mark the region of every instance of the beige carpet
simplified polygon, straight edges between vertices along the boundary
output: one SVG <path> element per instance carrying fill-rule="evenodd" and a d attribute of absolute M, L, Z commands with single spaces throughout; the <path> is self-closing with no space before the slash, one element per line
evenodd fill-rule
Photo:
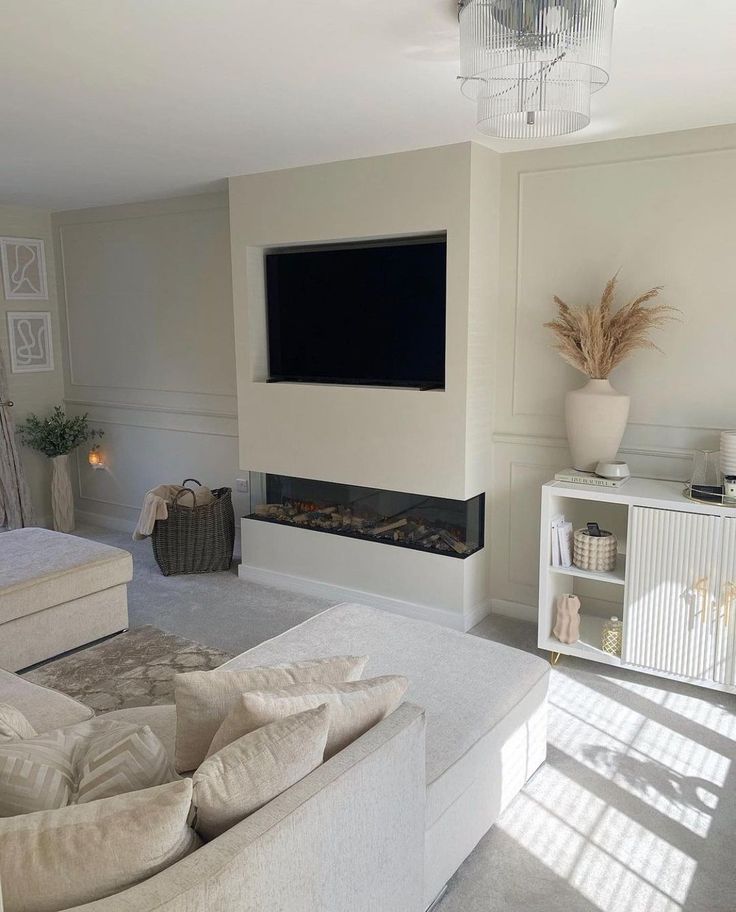
<path fill-rule="evenodd" d="M 27 679 L 70 695 L 97 711 L 102 712 L 137 706 L 173 703 L 173 676 L 178 672 L 214 669 L 231 657 L 222 651 L 146 625 L 120 634 L 108 640 L 57 659 L 24 674 Z"/>

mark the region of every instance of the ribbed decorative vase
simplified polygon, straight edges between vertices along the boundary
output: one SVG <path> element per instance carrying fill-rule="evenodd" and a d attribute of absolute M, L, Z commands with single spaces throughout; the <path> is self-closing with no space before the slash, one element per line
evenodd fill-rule
<path fill-rule="evenodd" d="M 581 471 L 593 472 L 600 461 L 615 461 L 625 430 L 629 412 L 630 397 L 617 392 L 607 379 L 591 379 L 583 388 L 567 393 L 565 403 L 567 434 L 574 468 Z"/>
<path fill-rule="evenodd" d="M 51 498 L 54 530 L 62 532 L 72 532 L 75 527 L 74 505 L 69 466 L 69 455 L 61 455 L 52 458 Z"/>

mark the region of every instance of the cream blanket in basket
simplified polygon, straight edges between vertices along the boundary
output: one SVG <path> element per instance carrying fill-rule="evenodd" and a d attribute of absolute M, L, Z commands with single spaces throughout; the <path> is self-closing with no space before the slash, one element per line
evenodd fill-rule
<path fill-rule="evenodd" d="M 190 494 L 183 495 L 178 502 L 180 506 L 187 507 L 205 505 L 213 502 L 215 498 L 210 489 L 204 486 L 200 487 L 185 488 L 180 485 L 162 484 L 146 493 L 136 528 L 133 534 L 133 540 L 141 540 L 151 535 L 156 521 L 168 519 L 168 506 L 173 500 L 177 493 L 183 490 L 189 490 L 193 492 L 194 500 Z"/>

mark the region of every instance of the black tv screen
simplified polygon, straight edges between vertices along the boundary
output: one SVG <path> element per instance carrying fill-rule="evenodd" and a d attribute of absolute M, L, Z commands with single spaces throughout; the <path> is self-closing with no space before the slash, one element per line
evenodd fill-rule
<path fill-rule="evenodd" d="M 268 320 L 269 380 L 274 381 L 380 385 L 425 388 L 443 388 L 445 383 L 446 299 L 446 239 L 435 237 L 388 242 L 344 245 L 321 248 L 276 250 L 266 254 L 266 291 Z"/>

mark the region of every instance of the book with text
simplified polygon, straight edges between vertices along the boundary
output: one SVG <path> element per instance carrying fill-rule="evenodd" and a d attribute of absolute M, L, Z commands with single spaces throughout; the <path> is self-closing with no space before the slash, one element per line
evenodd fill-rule
<path fill-rule="evenodd" d="M 555 480 L 566 483 L 578 484 L 602 487 L 620 488 L 629 478 L 615 479 L 604 478 L 593 473 L 584 472 L 573 469 L 566 469 L 555 473 Z"/>

